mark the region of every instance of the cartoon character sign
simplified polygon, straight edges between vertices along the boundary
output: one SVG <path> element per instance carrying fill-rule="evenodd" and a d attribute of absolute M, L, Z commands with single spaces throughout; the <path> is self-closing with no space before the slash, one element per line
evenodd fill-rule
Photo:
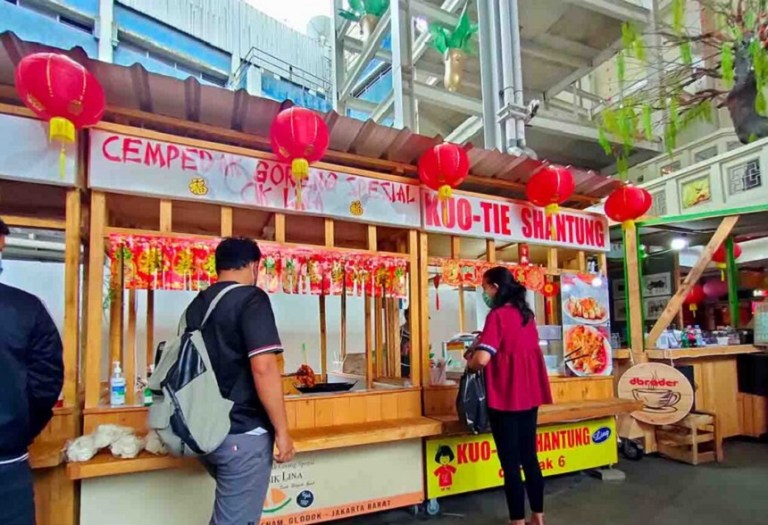
<path fill-rule="evenodd" d="M 439 466 L 433 473 L 438 479 L 440 489 L 444 491 L 450 489 L 453 484 L 453 478 L 457 470 L 456 467 L 451 464 L 455 461 L 455 456 L 451 448 L 451 447 L 444 445 L 439 447 L 436 453 L 435 461 Z"/>

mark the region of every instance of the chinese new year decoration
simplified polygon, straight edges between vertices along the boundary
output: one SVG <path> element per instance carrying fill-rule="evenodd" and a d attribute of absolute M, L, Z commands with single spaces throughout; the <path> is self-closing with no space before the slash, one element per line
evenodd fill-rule
<path fill-rule="evenodd" d="M 690 311 L 694 313 L 698 310 L 698 306 L 705 298 L 705 293 L 703 287 L 698 283 L 693 286 L 688 294 L 684 300 L 685 305 L 689 306 Z"/>
<path fill-rule="evenodd" d="M 525 265 L 482 261 L 467 259 L 458 259 L 440 258 L 435 260 L 434 264 L 440 268 L 440 273 L 434 277 L 440 278 L 439 283 L 454 286 L 478 287 L 482 285 L 482 277 L 487 270 L 497 266 L 507 267 L 512 273 L 516 280 L 528 289 L 532 291 L 544 294 L 550 289 L 545 290 L 547 283 L 546 271 L 543 267 L 534 265 Z"/>
<path fill-rule="evenodd" d="M 651 195 L 647 190 L 629 184 L 625 184 L 612 192 L 607 199 L 604 205 L 606 215 L 614 221 L 622 224 L 622 228 L 626 230 L 634 227 L 634 222 L 648 212 L 652 205 L 653 200 Z"/>
<path fill-rule="evenodd" d="M 526 265 L 530 264 L 530 249 L 529 245 L 525 243 L 521 243 L 518 247 L 519 263 L 521 265 Z"/>
<path fill-rule="evenodd" d="M 434 276 L 433 280 L 433 284 L 435 289 L 435 307 L 438 312 L 440 308 L 439 288 L 441 280 L 441 274 L 440 276 L 439 274 Z"/>
<path fill-rule="evenodd" d="M 434 146 L 421 155 L 418 164 L 418 170 L 420 181 L 430 189 L 438 192 L 438 196 L 442 204 L 443 223 L 447 223 L 447 205 L 452 195 L 453 189 L 457 188 L 466 178 L 469 172 L 469 160 L 463 148 L 458 145 L 450 143 L 442 143 Z"/>
<path fill-rule="evenodd" d="M 407 282 L 408 262 L 406 257 L 372 255 L 364 253 L 344 253 L 324 249 L 286 248 L 268 244 L 261 244 L 262 258 L 259 267 L 258 285 L 270 293 L 281 292 L 291 294 L 336 295 L 346 294 L 379 297 L 403 298 L 407 296 Z M 125 289 L 178 290 L 202 290 L 216 282 L 215 249 L 219 241 L 215 239 L 206 240 L 152 236 L 136 236 L 114 235 L 109 238 L 109 250 L 113 285 L 122 282 Z"/>
<path fill-rule="evenodd" d="M 66 145 L 75 143 L 77 130 L 97 124 L 101 119 L 105 109 L 105 96 L 99 81 L 86 69 L 80 64 L 64 55 L 53 53 L 36 53 L 23 57 L 15 69 L 15 80 L 16 88 L 23 103 L 41 119 L 49 122 L 49 139 L 61 143 L 59 169 L 61 178 L 65 178 L 66 168 Z"/>
<path fill-rule="evenodd" d="M 556 231 L 554 217 L 559 210 L 560 205 L 568 200 L 575 190 L 575 184 L 571 170 L 565 167 L 551 165 L 547 165 L 531 177 L 526 186 L 526 195 L 529 201 L 536 205 L 545 209 L 546 216 L 551 222 L 551 239 L 556 239 Z"/>
<path fill-rule="evenodd" d="M 302 185 L 309 175 L 309 165 L 320 160 L 324 156 L 329 144 L 329 132 L 325 121 L 316 113 L 308 109 L 300 107 L 291 107 L 280 112 L 275 118 L 270 127 L 270 141 L 273 152 L 282 162 L 291 162 L 291 173 L 296 185 L 296 200 L 297 208 L 301 208 L 301 199 Z"/>
<path fill-rule="evenodd" d="M 712 260 L 721 272 L 721 280 L 726 281 L 726 276 L 725 272 L 727 268 L 727 262 L 728 256 L 726 243 L 724 243 L 713 253 Z M 733 245 L 733 255 L 735 261 L 742 255 L 742 249 L 740 245 L 734 242 Z"/>
<path fill-rule="evenodd" d="M 703 290 L 706 296 L 711 299 L 716 300 L 721 298 L 728 294 L 728 288 L 727 284 L 723 281 L 719 279 L 709 279 L 703 286 Z"/>

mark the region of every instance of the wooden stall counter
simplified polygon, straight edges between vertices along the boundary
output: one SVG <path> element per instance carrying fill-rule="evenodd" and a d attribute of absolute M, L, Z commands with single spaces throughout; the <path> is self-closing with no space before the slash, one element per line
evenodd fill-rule
<path fill-rule="evenodd" d="M 711 358 L 724 357 L 758 353 L 763 352 L 763 350 L 753 345 L 732 345 L 730 346 L 709 346 L 696 348 L 680 349 L 652 349 L 646 350 L 647 358 L 657 360 L 669 360 Z"/>

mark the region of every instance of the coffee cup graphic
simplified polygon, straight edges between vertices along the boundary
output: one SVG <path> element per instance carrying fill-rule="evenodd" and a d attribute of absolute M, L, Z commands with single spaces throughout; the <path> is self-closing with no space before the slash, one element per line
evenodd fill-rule
<path fill-rule="evenodd" d="M 659 411 L 670 412 L 676 410 L 675 405 L 681 400 L 681 394 L 668 389 L 635 389 L 631 391 L 636 400 L 641 401 L 644 405 L 644 410 L 651 411 Z"/>

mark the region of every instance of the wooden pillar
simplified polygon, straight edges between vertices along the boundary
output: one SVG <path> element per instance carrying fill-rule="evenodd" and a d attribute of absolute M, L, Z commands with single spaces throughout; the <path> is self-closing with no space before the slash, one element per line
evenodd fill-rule
<path fill-rule="evenodd" d="M 428 234 L 423 232 L 418 232 L 418 262 L 419 284 L 419 296 L 420 302 L 418 311 L 411 310 L 411 319 L 412 337 L 419 337 L 420 351 L 420 360 L 417 362 L 412 360 L 411 370 L 421 366 L 422 383 L 425 387 L 431 385 L 430 376 L 430 342 L 429 309 L 429 287 L 428 248 Z M 414 332 L 415 325 L 413 320 L 416 315 L 421 316 L 418 322 L 421 326 L 420 332 Z"/>
<path fill-rule="evenodd" d="M 463 286 L 460 284 L 458 288 L 459 300 L 459 332 L 464 334 L 466 321 L 465 318 L 465 299 Z M 453 235 L 451 238 L 451 259 L 461 259 L 461 254 L 460 250 L 461 246 L 461 238 Z"/>
<path fill-rule="evenodd" d="M 221 220 L 220 231 L 221 237 L 231 237 L 233 234 L 233 209 L 230 207 L 222 207 L 220 212 L 221 214 Z"/>
<path fill-rule="evenodd" d="M 91 198 L 91 210 L 88 287 L 87 292 L 87 298 L 88 318 L 86 330 L 85 379 L 85 408 L 96 408 L 99 404 L 101 376 L 102 340 L 104 265 L 105 259 L 105 231 L 107 210 L 105 193 L 99 192 L 93 192 Z"/>
<path fill-rule="evenodd" d="M 137 303 L 136 290 L 128 290 L 128 317 L 126 339 L 126 344 L 124 350 L 124 375 L 126 382 L 126 405 L 130 406 L 136 403 L 135 395 L 136 385 L 136 347 Z"/>
<path fill-rule="evenodd" d="M 624 230 L 624 241 L 626 272 L 626 306 L 628 315 L 629 341 L 630 350 L 636 355 L 644 353 L 644 330 L 642 318 L 642 307 L 639 261 L 638 253 L 636 229 L 633 225 Z"/>
<path fill-rule="evenodd" d="M 275 241 L 279 243 L 286 243 L 286 218 L 284 214 L 280 213 L 276 213 L 274 217 L 275 227 Z"/>
<path fill-rule="evenodd" d="M 80 253 L 81 243 L 80 239 L 82 211 L 80 191 L 75 188 L 67 191 L 66 202 L 65 247 L 65 271 L 64 294 L 65 300 L 63 346 L 63 358 L 65 374 L 63 390 L 63 402 L 66 407 L 77 406 L 78 365 L 79 342 L 80 288 Z"/>
<path fill-rule="evenodd" d="M 365 322 L 365 338 L 366 360 L 366 385 L 369 390 L 373 387 L 374 377 L 374 345 L 371 322 L 372 308 L 372 297 L 367 293 L 364 294 Z M 377 228 L 373 225 L 368 225 L 367 232 L 367 250 L 374 253 L 377 249 L 378 244 L 377 235 Z M 380 359 L 381 350 L 377 349 L 375 358 Z M 368 278 L 373 279 L 374 275 L 369 275 Z"/>
<path fill-rule="evenodd" d="M 427 267 L 426 258 L 420 261 L 419 252 L 419 232 L 411 229 L 408 233 L 409 275 L 409 328 L 411 336 L 410 361 L 410 378 L 413 385 L 417 387 L 422 386 L 422 358 L 425 351 L 423 332 L 427 332 L 427 325 L 423 320 L 422 312 L 424 308 L 421 286 L 422 282 L 422 273 L 426 273 Z M 428 282 L 424 282 L 424 286 L 428 286 Z"/>

